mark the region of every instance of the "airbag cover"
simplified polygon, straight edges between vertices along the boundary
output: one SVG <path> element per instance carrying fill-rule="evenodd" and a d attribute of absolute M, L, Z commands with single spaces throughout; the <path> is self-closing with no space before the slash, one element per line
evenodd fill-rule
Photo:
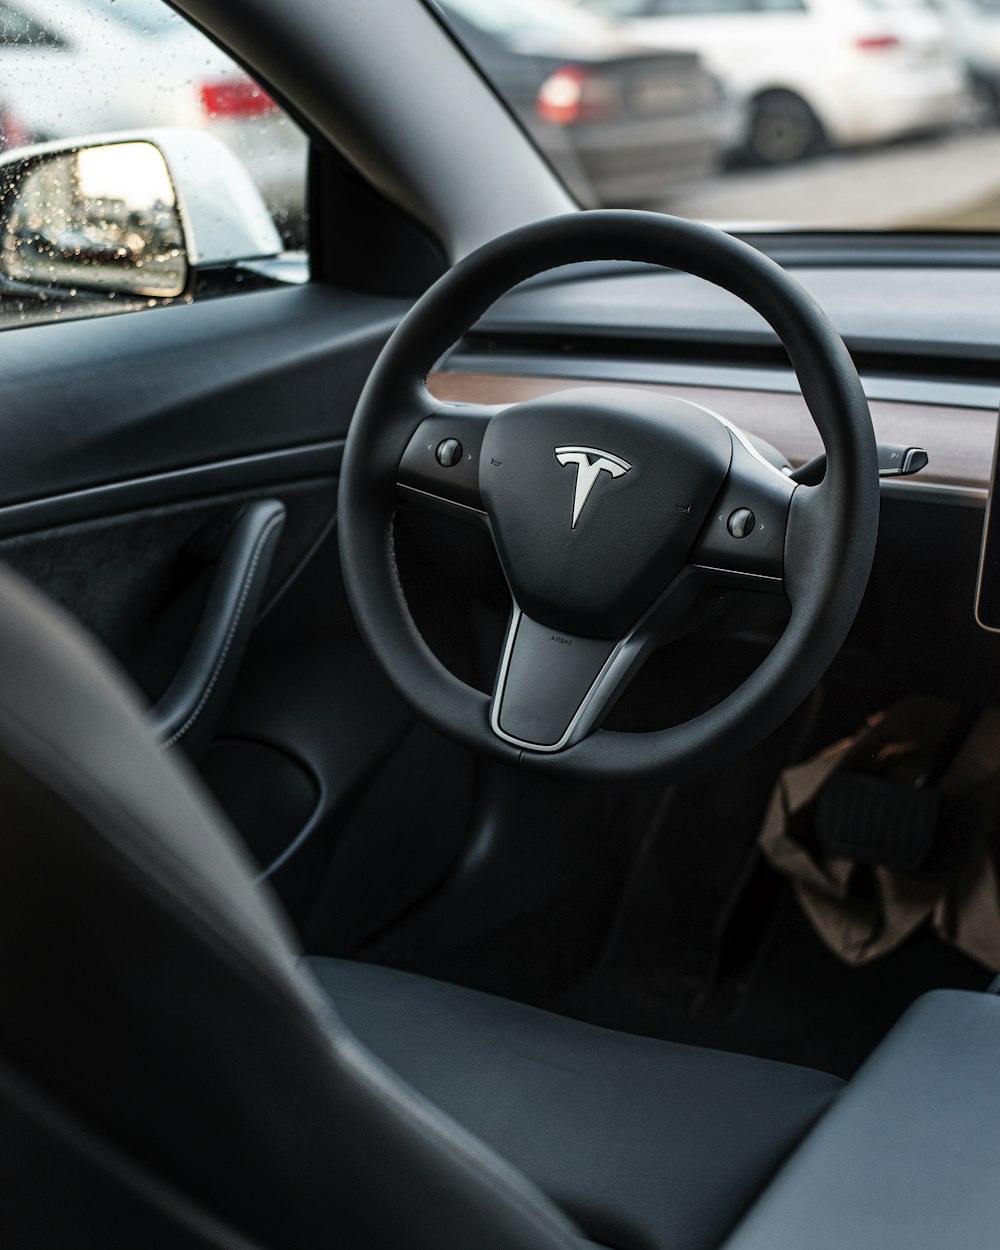
<path fill-rule="evenodd" d="M 732 456 L 731 435 L 718 418 L 685 401 L 631 390 L 602 387 L 570 390 L 504 410 L 493 419 L 486 433 L 480 464 L 480 487 L 504 569 L 517 603 L 531 617 L 550 628 L 585 637 L 614 638 L 623 634 L 681 570 L 724 482 Z"/>

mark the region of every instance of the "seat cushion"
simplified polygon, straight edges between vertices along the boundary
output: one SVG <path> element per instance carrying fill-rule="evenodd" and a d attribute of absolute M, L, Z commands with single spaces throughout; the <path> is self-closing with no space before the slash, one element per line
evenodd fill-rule
<path fill-rule="evenodd" d="M 718 1246 L 843 1085 L 839 1078 L 791 1065 L 613 1032 L 478 992 L 376 966 L 313 957 L 305 961 L 350 1029 L 397 1073 L 526 1173 L 595 1240 L 618 1250 L 708 1250 Z"/>
<path fill-rule="evenodd" d="M 1000 999 L 994 994 L 941 990 L 922 996 L 907 1012 L 857 1073 L 836 1106 L 785 1167 L 725 1247 L 730 1250 L 852 1250 L 871 1247 L 882 1250 L 995 1250 L 1000 1243 L 1000 1111 Z"/>

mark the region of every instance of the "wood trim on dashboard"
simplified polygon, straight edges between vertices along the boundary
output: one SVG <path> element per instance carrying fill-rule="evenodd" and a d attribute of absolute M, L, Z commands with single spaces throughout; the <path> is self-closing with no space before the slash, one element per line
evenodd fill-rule
<path fill-rule="evenodd" d="M 438 370 L 428 379 L 432 395 L 443 402 L 513 404 L 575 387 L 612 385 L 668 393 L 712 409 L 746 431 L 778 447 L 797 466 L 823 451 L 819 436 L 801 394 L 665 384 L 596 381 L 554 376 L 537 377 Z M 993 410 L 871 400 L 870 407 L 878 441 L 924 447 L 930 455 L 930 465 L 914 481 L 942 486 L 986 488 L 990 481 L 998 414 Z"/>

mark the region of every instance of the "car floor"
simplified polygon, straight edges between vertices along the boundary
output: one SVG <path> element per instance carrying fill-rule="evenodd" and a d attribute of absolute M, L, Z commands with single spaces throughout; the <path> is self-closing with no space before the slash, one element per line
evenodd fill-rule
<path fill-rule="evenodd" d="M 681 976 L 673 979 L 667 967 L 654 979 L 648 970 L 609 962 L 545 1004 L 552 1010 L 596 1024 L 671 1041 L 735 1051 L 820 1069 L 847 1078 L 855 1071 L 910 1004 L 923 993 L 940 987 L 985 990 L 992 975 L 927 932 L 922 932 L 895 953 L 866 968 L 854 969 L 839 962 L 816 937 L 784 882 L 776 909 L 753 963 L 717 980 L 706 993 Z"/>
<path fill-rule="evenodd" d="M 604 1026 L 680 1042 L 744 1052 L 851 1076 L 914 999 L 937 987 L 985 990 L 993 975 L 937 938 L 929 929 L 922 930 L 892 954 L 861 968 L 847 966 L 825 947 L 800 908 L 790 885 L 764 861 L 755 842 L 777 774 L 789 763 L 806 757 L 864 722 L 865 699 L 839 694 L 808 710 L 737 764 L 677 789 L 660 825 L 651 832 L 637 859 L 620 903 L 618 917 L 596 967 L 542 1004 L 550 1009 Z"/>

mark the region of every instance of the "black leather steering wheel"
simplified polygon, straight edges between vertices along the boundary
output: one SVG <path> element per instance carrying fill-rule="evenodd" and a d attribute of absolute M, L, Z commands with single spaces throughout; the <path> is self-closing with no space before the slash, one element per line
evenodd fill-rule
<path fill-rule="evenodd" d="M 346 587 L 360 630 L 395 687 L 425 721 L 472 748 L 529 768 L 581 779 L 665 780 L 690 774 L 740 753 L 777 727 L 814 687 L 846 638 L 868 582 L 878 527 L 879 477 L 871 417 L 856 370 L 842 341 L 811 297 L 777 265 L 752 248 L 712 228 L 654 213 L 594 210 L 546 220 L 498 238 L 457 264 L 417 301 L 382 351 L 357 406 L 347 441 L 339 493 L 340 554 Z M 679 399 L 612 387 L 574 390 L 501 409 L 440 403 L 427 393 L 426 375 L 442 355 L 510 287 L 547 269 L 591 260 L 628 260 L 662 265 L 706 279 L 746 301 L 772 325 L 787 351 L 827 453 L 827 471 L 820 486 L 799 486 L 761 456 L 747 436 L 716 414 Z M 465 685 L 442 666 L 415 628 L 395 565 L 394 520 L 403 496 L 485 520 L 513 594 L 511 620 L 492 698 Z M 600 729 L 601 719 L 651 649 L 679 632 L 698 597 L 735 586 L 786 594 L 791 606 L 786 628 L 765 661 L 731 695 L 698 717 L 664 731 L 633 734 Z"/>

